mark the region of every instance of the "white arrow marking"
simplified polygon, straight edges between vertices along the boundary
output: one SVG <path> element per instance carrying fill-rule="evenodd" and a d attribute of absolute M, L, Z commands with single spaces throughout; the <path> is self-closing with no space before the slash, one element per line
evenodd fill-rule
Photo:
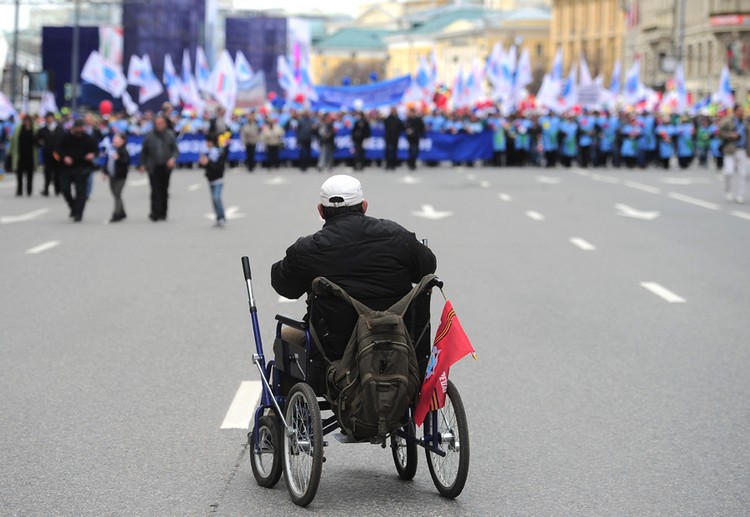
<path fill-rule="evenodd" d="M 597 174 L 591 174 L 591 179 L 602 182 L 614 184 L 618 184 L 622 181 L 619 178 L 608 176 Z"/>
<path fill-rule="evenodd" d="M 45 208 L 44 208 L 16 216 L 4 216 L 0 217 L 0 224 L 8 224 L 20 222 L 24 222 L 36 219 L 49 212 L 49 209 Z"/>
<path fill-rule="evenodd" d="M 696 179 L 688 178 L 670 177 L 661 179 L 660 182 L 664 184 L 675 185 L 682 185 L 703 184 L 707 184 L 711 183 L 711 180 L 703 178 L 698 178 Z"/>
<path fill-rule="evenodd" d="M 561 182 L 561 178 L 554 177 L 540 176 L 536 178 L 539 183 L 548 184 L 558 184 Z"/>
<path fill-rule="evenodd" d="M 287 181 L 284 177 L 278 176 L 276 176 L 265 180 L 264 179 L 264 183 L 268 185 L 281 185 L 287 183 Z"/>
<path fill-rule="evenodd" d="M 406 184 L 417 184 L 422 183 L 423 180 L 412 175 L 408 175 L 398 180 L 399 183 Z"/>
<path fill-rule="evenodd" d="M 26 254 L 38 254 L 55 247 L 59 245 L 61 241 L 52 240 L 54 241 L 49 241 L 32 248 L 26 250 Z"/>
<path fill-rule="evenodd" d="M 261 381 L 242 381 L 238 390 L 235 395 L 231 404 L 220 427 L 222 429 L 248 429 L 253 418 L 258 401 L 262 391 L 262 386 Z"/>
<path fill-rule="evenodd" d="M 527 216 L 533 220 L 538 221 L 542 221 L 546 218 L 540 213 L 535 211 L 526 211 L 525 214 Z"/>
<path fill-rule="evenodd" d="M 225 219 L 229 220 L 243 218 L 247 214 L 238 212 L 239 207 L 235 206 L 230 206 L 225 211 Z M 216 217 L 216 213 L 205 213 L 205 217 L 210 220 L 214 220 Z"/>
<path fill-rule="evenodd" d="M 653 194 L 661 194 L 661 189 L 644 184 L 627 180 L 629 181 L 624 181 L 624 185 L 632 188 Z"/>
<path fill-rule="evenodd" d="M 289 299 L 282 296 L 279 296 L 277 303 L 294 303 L 298 301 L 299 300 L 293 299 Z"/>
<path fill-rule="evenodd" d="M 750 213 L 739 211 L 732 211 L 731 214 L 735 216 L 743 219 L 750 220 Z"/>
<path fill-rule="evenodd" d="M 683 195 L 678 193 L 671 192 L 666 195 L 670 198 L 691 204 L 708 209 L 715 210 L 720 210 L 720 206 L 714 203 L 712 203 L 688 196 Z"/>
<path fill-rule="evenodd" d="M 422 205 L 421 211 L 413 211 L 412 214 L 416 216 L 435 220 L 440 219 L 451 216 L 454 213 L 450 211 L 436 211 L 432 205 Z"/>
<path fill-rule="evenodd" d="M 188 187 L 188 191 L 190 191 L 192 192 L 200 190 L 201 186 L 201 184 L 199 183 L 194 183 L 196 184 L 192 184 Z"/>
<path fill-rule="evenodd" d="M 505 201 L 503 202 L 508 202 L 512 201 L 512 197 L 509 194 L 505 193 L 500 193 L 498 196 L 500 200 Z"/>
<path fill-rule="evenodd" d="M 660 216 L 660 212 L 656 211 L 641 211 L 628 206 L 623 204 L 615 204 L 614 207 L 618 212 L 619 216 L 627 217 L 645 220 L 652 220 Z"/>
<path fill-rule="evenodd" d="M 149 181 L 147 178 L 141 178 L 139 179 L 131 180 L 127 183 L 129 186 L 136 187 L 148 185 Z"/>
<path fill-rule="evenodd" d="M 660 297 L 670 303 L 684 303 L 687 301 L 685 299 L 679 296 L 655 282 L 641 282 L 640 285 L 654 294 Z"/>
<path fill-rule="evenodd" d="M 584 251 L 593 251 L 597 248 L 594 245 L 581 238 L 571 238 L 570 241 L 571 243 L 579 248 Z"/>

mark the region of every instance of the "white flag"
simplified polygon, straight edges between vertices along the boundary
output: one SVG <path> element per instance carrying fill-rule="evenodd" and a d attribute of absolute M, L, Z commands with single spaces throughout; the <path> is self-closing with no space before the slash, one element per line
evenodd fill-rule
<path fill-rule="evenodd" d="M 145 53 L 142 59 L 144 68 L 145 69 L 144 74 L 143 83 L 140 88 L 139 93 L 139 104 L 143 104 L 148 101 L 160 95 L 164 90 L 161 83 L 155 75 L 153 71 L 149 56 Z"/>
<path fill-rule="evenodd" d="M 128 115 L 135 115 L 138 111 L 138 104 L 134 101 L 133 101 L 131 97 L 127 91 L 125 91 L 122 96 L 123 105 Z"/>
<path fill-rule="evenodd" d="M 53 93 L 49 91 L 44 91 L 42 95 L 40 103 L 39 110 L 40 115 L 45 115 L 48 113 L 57 113 L 59 110 Z"/>
<path fill-rule="evenodd" d="M 241 50 L 239 50 L 236 55 L 234 65 L 235 63 L 235 76 L 238 84 L 242 84 L 247 83 L 253 78 L 254 72 L 251 65 L 250 65 L 245 56 Z"/>
<path fill-rule="evenodd" d="M 17 121 L 19 116 L 15 108 L 13 107 L 8 98 L 3 92 L 0 92 L 0 119 L 7 119 L 11 116 L 15 116 L 14 117 Z"/>
<path fill-rule="evenodd" d="M 121 97 L 127 85 L 127 82 L 121 70 L 117 67 L 106 62 L 101 56 L 97 50 L 91 52 L 85 64 L 81 73 L 81 79 L 94 85 L 108 92 L 115 98 Z"/>
<path fill-rule="evenodd" d="M 237 91 L 237 82 L 234 69 L 234 64 L 228 51 L 223 50 L 213 71 L 210 78 L 210 87 L 211 93 L 216 99 L 226 110 L 229 115 L 233 109 L 236 101 Z"/>
<path fill-rule="evenodd" d="M 580 69 L 579 73 L 580 77 L 580 86 L 587 86 L 592 84 L 593 82 L 587 62 L 584 54 L 581 50 L 580 57 Z"/>
<path fill-rule="evenodd" d="M 170 103 L 173 105 L 178 105 L 180 100 L 180 94 L 181 84 L 170 55 L 166 53 L 164 60 L 163 81 L 167 91 Z"/>
<path fill-rule="evenodd" d="M 206 93 L 211 93 L 210 81 L 211 75 L 211 71 L 203 48 L 199 46 L 196 51 L 195 77 L 199 91 Z"/>

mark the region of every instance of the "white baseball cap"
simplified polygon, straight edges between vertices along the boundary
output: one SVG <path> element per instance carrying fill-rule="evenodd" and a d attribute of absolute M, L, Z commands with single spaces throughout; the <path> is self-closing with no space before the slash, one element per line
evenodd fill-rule
<path fill-rule="evenodd" d="M 351 206 L 359 204 L 364 200 L 360 181 L 353 177 L 348 175 L 334 175 L 327 179 L 321 187 L 320 192 L 321 204 L 326 207 L 340 207 Z"/>

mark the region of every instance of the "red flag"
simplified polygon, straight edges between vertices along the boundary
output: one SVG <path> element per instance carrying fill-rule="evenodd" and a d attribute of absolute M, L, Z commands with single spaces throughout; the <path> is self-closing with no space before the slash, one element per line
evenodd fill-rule
<path fill-rule="evenodd" d="M 415 410 L 414 419 L 415 425 L 420 426 L 423 422 L 427 412 L 438 409 L 444 406 L 447 387 L 449 368 L 467 354 L 475 352 L 458 319 L 450 301 L 446 301 L 436 334 L 428 366 Z"/>

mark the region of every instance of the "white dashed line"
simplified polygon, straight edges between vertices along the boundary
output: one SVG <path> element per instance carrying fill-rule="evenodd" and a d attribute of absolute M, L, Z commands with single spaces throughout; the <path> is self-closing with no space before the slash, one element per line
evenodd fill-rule
<path fill-rule="evenodd" d="M 561 182 L 561 178 L 557 177 L 539 176 L 538 175 L 537 180 L 539 183 L 548 184 L 558 184 Z"/>
<path fill-rule="evenodd" d="M 577 238 L 570 238 L 571 243 L 579 248 L 584 251 L 593 251 L 597 248 L 592 244 L 581 238 Z"/>
<path fill-rule="evenodd" d="M 731 213 L 732 215 L 743 219 L 750 220 L 750 213 L 739 211 L 732 211 Z"/>
<path fill-rule="evenodd" d="M 52 240 L 54 241 L 49 241 L 32 248 L 26 250 L 26 254 L 38 254 L 53 248 L 59 245 L 61 241 Z"/>
<path fill-rule="evenodd" d="M 49 212 L 49 209 L 45 208 L 41 208 L 28 213 L 15 216 L 4 216 L 0 217 L 0 224 L 8 224 L 33 220 Z"/>
<path fill-rule="evenodd" d="M 669 303 L 684 303 L 687 301 L 685 299 L 679 296 L 657 283 L 653 282 L 641 282 L 640 285 L 649 291 L 656 295 L 660 297 Z"/>
<path fill-rule="evenodd" d="M 252 419 L 262 391 L 262 385 L 261 381 L 242 381 L 240 386 L 234 397 L 232 402 L 220 427 L 222 429 L 248 429 Z"/>
<path fill-rule="evenodd" d="M 192 192 L 200 190 L 202 184 L 196 183 L 188 186 L 188 191 Z"/>
<path fill-rule="evenodd" d="M 618 184 L 622 182 L 619 178 L 608 176 L 597 174 L 591 174 L 591 179 L 596 181 L 613 184 Z"/>
<path fill-rule="evenodd" d="M 712 203 L 678 193 L 670 192 L 667 195 L 669 198 L 677 200 L 697 206 L 713 210 L 720 210 L 720 206 L 718 204 Z"/>
<path fill-rule="evenodd" d="M 484 181 L 480 181 L 479 186 L 483 188 L 489 188 L 491 185 L 489 181 L 483 180 Z"/>
<path fill-rule="evenodd" d="M 590 172 L 584 170 L 576 169 L 571 169 L 570 171 L 571 173 L 576 174 L 580 176 L 587 177 L 591 176 Z"/>
<path fill-rule="evenodd" d="M 635 189 L 653 194 L 659 194 L 663 191 L 659 188 L 644 184 L 628 180 L 623 182 L 624 185 Z"/>
<path fill-rule="evenodd" d="M 512 197 L 509 194 L 505 193 L 500 193 L 498 196 L 500 200 L 505 201 L 503 202 L 508 202 L 512 201 Z"/>
<path fill-rule="evenodd" d="M 131 180 L 127 182 L 127 185 L 133 187 L 146 186 L 149 182 L 150 181 L 146 178 L 138 178 L 140 179 Z"/>
<path fill-rule="evenodd" d="M 527 211 L 526 210 L 525 215 L 533 220 L 538 221 L 542 221 L 546 218 L 540 213 L 535 211 Z"/>

